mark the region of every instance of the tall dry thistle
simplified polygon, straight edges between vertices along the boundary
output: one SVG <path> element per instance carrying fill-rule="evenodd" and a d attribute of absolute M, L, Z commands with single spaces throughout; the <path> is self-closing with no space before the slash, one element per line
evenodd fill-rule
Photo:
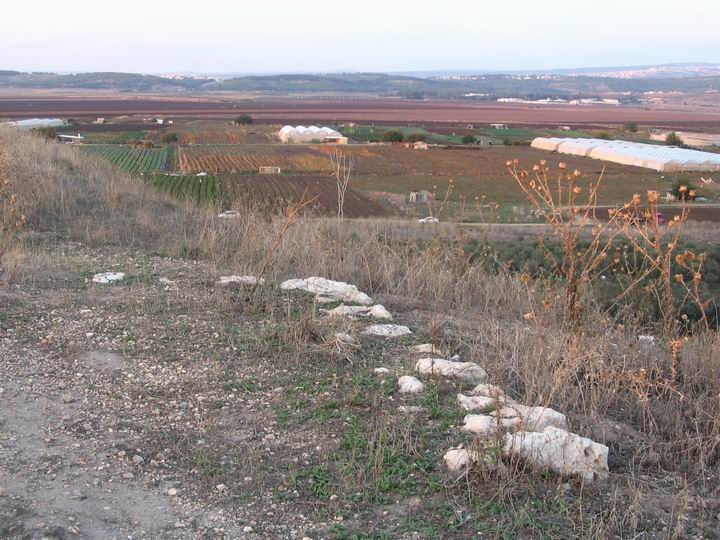
<path fill-rule="evenodd" d="M 330 155 L 331 166 L 336 180 L 337 194 L 337 218 L 342 221 L 344 217 L 344 205 L 346 193 L 350 183 L 351 175 L 354 165 L 354 157 L 346 154 L 336 149 L 334 153 Z"/>
<path fill-rule="evenodd" d="M 606 221 L 601 221 L 596 214 L 598 190 L 602 181 L 602 174 L 597 182 L 584 189 L 578 185 L 578 179 L 583 175 L 578 171 L 568 172 L 565 163 L 560 163 L 554 173 L 545 160 L 533 166 L 531 172 L 518 169 L 519 161 L 507 161 L 510 173 L 527 197 L 537 215 L 541 216 L 561 243 L 562 251 L 560 257 L 556 257 L 549 249 L 545 249 L 546 257 L 555 263 L 558 273 L 564 280 L 563 314 L 565 323 L 574 328 L 580 322 L 584 297 L 590 285 L 605 268 L 613 241 L 626 230 L 629 224 L 612 216 Z M 587 239 L 587 243 L 581 243 L 581 239 Z"/>

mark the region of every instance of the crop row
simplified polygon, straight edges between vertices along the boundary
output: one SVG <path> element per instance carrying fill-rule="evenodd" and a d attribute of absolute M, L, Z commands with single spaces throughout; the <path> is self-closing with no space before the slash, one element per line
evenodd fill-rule
<path fill-rule="evenodd" d="M 98 157 L 107 161 L 112 165 L 128 172 L 135 173 L 150 173 L 170 170 L 173 153 L 172 149 L 168 148 L 155 148 L 151 149 L 147 148 L 137 149 L 127 147 L 112 145 L 84 145 L 79 148 L 87 155 Z"/>
<path fill-rule="evenodd" d="M 197 176 L 193 175 L 189 176 L 173 175 L 153 175 L 147 177 L 148 182 L 156 188 L 171 194 L 182 199 L 188 199 L 198 203 L 208 202 L 212 203 L 221 201 L 221 190 L 219 177 L 211 176 Z"/>

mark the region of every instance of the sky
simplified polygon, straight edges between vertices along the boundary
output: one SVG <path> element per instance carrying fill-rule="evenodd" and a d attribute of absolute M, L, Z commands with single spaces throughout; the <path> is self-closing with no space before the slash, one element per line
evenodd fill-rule
<path fill-rule="evenodd" d="M 682 62 L 720 62 L 720 0 L 509 0 L 155 0 L 1 0 L 0 68 L 24 71 L 86 71 L 240 73 L 362 71 L 385 72 L 447 70 L 517 70 L 642 65 Z"/>

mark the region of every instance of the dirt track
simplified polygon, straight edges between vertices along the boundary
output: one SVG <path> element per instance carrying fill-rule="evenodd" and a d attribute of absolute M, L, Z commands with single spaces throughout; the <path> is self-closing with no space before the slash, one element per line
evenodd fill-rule
<path fill-rule="evenodd" d="M 647 109 L 634 107 L 506 104 L 463 101 L 416 101 L 393 99 L 301 99 L 245 100 L 226 96 L 220 97 L 184 98 L 151 96 L 135 97 L 124 96 L 66 97 L 42 97 L 25 94 L 0 98 L 0 118 L 24 118 L 36 116 L 85 117 L 141 114 L 192 117 L 232 117 L 242 112 L 249 113 L 260 122 L 302 122 L 307 123 L 327 121 L 424 122 L 443 123 L 485 123 L 500 122 L 518 125 L 538 125 L 567 124 L 578 126 L 605 124 L 619 124 L 630 121 L 645 125 L 678 127 L 720 127 L 720 113 L 687 109 Z"/>

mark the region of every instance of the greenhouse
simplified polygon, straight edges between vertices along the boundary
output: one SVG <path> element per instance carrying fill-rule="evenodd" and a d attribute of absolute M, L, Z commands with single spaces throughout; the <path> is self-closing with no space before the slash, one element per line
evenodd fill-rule
<path fill-rule="evenodd" d="M 339 132 L 328 127 L 308 126 L 310 127 L 300 126 L 293 127 L 286 124 L 278 133 L 278 138 L 284 143 L 301 143 L 324 142 L 331 142 L 341 144 L 347 143 L 347 138 L 343 137 Z"/>
<path fill-rule="evenodd" d="M 601 139 L 545 138 L 536 138 L 532 143 L 532 147 L 564 154 L 586 157 L 626 165 L 646 168 L 662 172 L 691 171 L 703 172 L 720 171 L 720 154 L 676 147 L 672 147 L 624 141 L 613 141 Z"/>

